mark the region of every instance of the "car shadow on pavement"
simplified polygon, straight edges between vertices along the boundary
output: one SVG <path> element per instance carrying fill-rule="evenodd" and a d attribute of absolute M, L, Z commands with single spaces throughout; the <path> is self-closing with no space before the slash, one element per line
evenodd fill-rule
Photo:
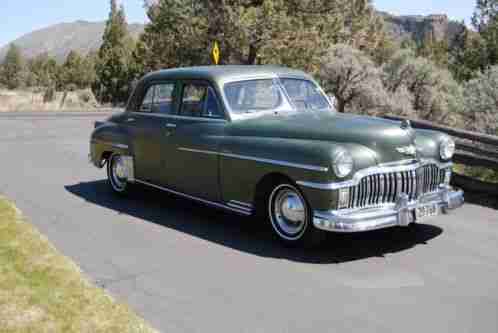
<path fill-rule="evenodd" d="M 240 217 L 237 215 L 215 209 L 150 188 L 138 187 L 131 197 L 122 198 L 111 192 L 105 180 L 64 186 L 67 191 L 93 204 L 113 210 L 121 214 L 125 214 L 209 241 L 241 251 L 264 257 L 280 258 L 298 262 L 314 263 L 318 264 L 339 263 L 374 257 L 382 257 L 387 254 L 403 251 L 427 242 L 437 237 L 442 233 L 442 229 L 433 225 L 423 224 L 416 225 L 411 228 L 393 228 L 358 234 L 329 234 L 326 242 L 316 249 L 286 248 L 273 237 L 268 225 L 253 218 Z"/>

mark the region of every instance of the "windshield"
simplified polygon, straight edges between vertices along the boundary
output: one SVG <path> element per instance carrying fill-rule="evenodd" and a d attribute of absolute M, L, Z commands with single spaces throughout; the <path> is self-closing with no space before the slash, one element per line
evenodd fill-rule
<path fill-rule="evenodd" d="M 251 113 L 270 110 L 274 111 L 294 109 L 294 110 L 311 109 L 330 109 L 330 104 L 318 86 L 311 81 L 303 79 L 286 79 L 264 79 L 250 80 L 227 83 L 224 87 L 224 92 L 228 103 L 233 113 Z"/>

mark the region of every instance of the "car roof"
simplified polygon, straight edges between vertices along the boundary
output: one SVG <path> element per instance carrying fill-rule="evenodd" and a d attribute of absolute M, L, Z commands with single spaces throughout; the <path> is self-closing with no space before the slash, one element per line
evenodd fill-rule
<path fill-rule="evenodd" d="M 226 82 L 261 77 L 273 77 L 277 76 L 284 77 L 286 76 L 312 79 L 309 75 L 302 71 L 280 66 L 268 65 L 224 65 L 222 66 L 208 66 L 188 67 L 160 70 L 149 74 L 144 77 L 145 81 L 156 80 L 161 80 L 196 79 L 213 81 L 222 84 Z"/>

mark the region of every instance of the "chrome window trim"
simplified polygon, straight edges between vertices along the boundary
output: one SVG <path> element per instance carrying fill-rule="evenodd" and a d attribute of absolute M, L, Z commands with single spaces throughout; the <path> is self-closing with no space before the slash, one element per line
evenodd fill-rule
<path fill-rule="evenodd" d="M 269 159 L 250 156 L 244 155 L 235 154 L 226 152 L 217 152 L 205 150 L 194 149 L 182 147 L 179 147 L 178 150 L 190 152 L 207 154 L 233 158 L 254 161 L 264 163 L 277 165 L 302 169 L 314 171 L 324 172 L 328 172 L 330 168 L 326 167 L 304 164 L 290 162 L 278 160 Z"/>
<path fill-rule="evenodd" d="M 452 168 L 453 162 L 440 162 L 433 159 L 424 159 L 415 163 L 385 166 L 381 164 L 380 165 L 360 170 L 356 172 L 351 180 L 341 182 L 325 183 L 320 183 L 304 181 L 297 181 L 296 184 L 306 187 L 323 190 L 336 190 L 342 188 L 355 186 L 359 184 L 362 178 L 376 174 L 380 174 L 398 172 L 414 171 L 420 167 L 427 165 L 434 164 L 440 169 Z"/>
<path fill-rule="evenodd" d="M 144 115 L 168 119 L 168 118 L 172 119 L 195 120 L 205 122 L 218 122 L 227 123 L 228 121 L 227 119 L 221 118 L 198 117 L 184 116 L 176 115 L 172 115 L 155 113 L 151 113 L 141 112 L 132 111 L 129 113 L 137 115 Z"/>
<path fill-rule="evenodd" d="M 248 216 L 252 214 L 252 209 L 243 209 L 240 207 L 236 207 L 223 204 L 204 199 L 190 195 L 177 191 L 164 187 L 153 184 L 142 180 L 136 179 L 135 182 L 161 190 L 175 195 L 189 199 L 195 201 L 211 206 L 231 211 L 235 212 L 242 215 Z"/>

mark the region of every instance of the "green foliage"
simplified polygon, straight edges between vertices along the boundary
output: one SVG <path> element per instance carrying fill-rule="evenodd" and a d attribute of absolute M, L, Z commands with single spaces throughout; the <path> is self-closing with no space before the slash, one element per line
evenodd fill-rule
<path fill-rule="evenodd" d="M 498 0 L 477 0 L 476 8 L 472 20 L 472 24 L 480 34 L 486 47 L 486 54 L 489 65 L 494 65 L 498 64 Z"/>
<path fill-rule="evenodd" d="M 98 54 L 98 60 L 96 67 L 97 79 L 94 88 L 100 100 L 106 103 L 116 104 L 126 101 L 129 94 L 129 81 L 130 83 L 132 53 L 134 48 L 133 41 L 128 32 L 124 9 L 123 7 L 118 8 L 115 0 L 111 0 L 111 9 L 104 34 L 103 39 L 103 43 Z"/>
<path fill-rule="evenodd" d="M 447 40 L 435 40 L 432 35 L 428 35 L 425 39 L 423 43 L 417 48 L 417 55 L 429 59 L 439 67 L 448 68 L 449 62 L 449 45 Z"/>
<path fill-rule="evenodd" d="M 33 87 L 31 86 L 40 87 L 48 87 L 56 84 L 58 79 L 59 71 L 59 67 L 55 59 L 51 57 L 48 54 L 44 53 L 28 61 L 29 77 L 27 85 Z"/>
<path fill-rule="evenodd" d="M 381 18 L 377 16 L 369 0 L 260 0 L 256 1 L 244 0 L 159 0 L 146 3 L 150 22 L 146 27 L 140 45 L 137 58 L 141 59 L 143 70 L 147 72 L 155 69 L 194 65 L 204 65 L 211 64 L 210 51 L 215 40 L 219 42 L 221 50 L 221 64 L 280 64 L 303 69 L 312 72 L 317 72 L 320 59 L 327 51 L 331 45 L 340 42 L 363 48 L 381 61 L 387 57 L 389 46 Z"/>
<path fill-rule="evenodd" d="M 89 88 L 96 79 L 94 59 L 92 55 L 83 58 L 75 51 L 71 51 L 68 55 L 64 63 L 61 67 L 59 76 L 58 85 L 59 90 L 67 90 L 72 91 L 78 89 L 82 89 Z"/>
<path fill-rule="evenodd" d="M 461 82 L 475 78 L 478 73 L 485 70 L 488 66 L 488 60 L 485 42 L 479 33 L 470 30 L 464 26 L 460 32 L 455 37 L 452 43 L 452 46 L 449 51 L 449 67 L 456 79 Z"/>
<path fill-rule="evenodd" d="M 4 61 L 2 65 L 2 72 L 0 76 L 1 83 L 9 89 L 17 89 L 25 85 L 26 75 L 26 67 L 25 62 L 21 53 L 19 49 L 15 44 L 11 44 L 8 51 Z"/>

